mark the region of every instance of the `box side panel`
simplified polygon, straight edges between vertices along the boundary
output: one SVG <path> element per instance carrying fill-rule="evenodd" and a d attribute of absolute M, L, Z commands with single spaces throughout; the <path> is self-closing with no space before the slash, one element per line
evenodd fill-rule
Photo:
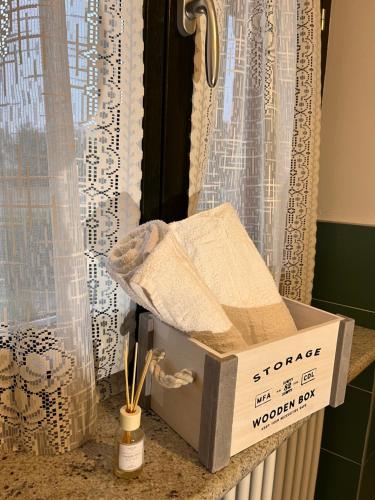
<path fill-rule="evenodd" d="M 350 358 L 354 327 L 355 323 L 353 319 L 342 317 L 339 329 L 333 377 L 330 402 L 330 406 L 336 407 L 344 403 L 350 362 Z"/>
<path fill-rule="evenodd" d="M 296 301 L 290 299 L 284 298 L 284 301 L 288 308 L 292 316 L 298 330 L 301 330 L 325 323 L 333 320 L 337 318 L 334 314 L 318 309 L 306 304 Z"/>
<path fill-rule="evenodd" d="M 238 354 L 238 369 L 233 422 L 231 456 L 295 422 L 328 405 L 330 400 L 333 370 L 335 358 L 337 337 L 340 320 L 336 320 L 284 339 Z"/>
<path fill-rule="evenodd" d="M 171 427 L 195 449 L 199 449 L 199 437 L 201 414 L 201 405 L 206 351 L 197 344 L 191 341 L 186 335 L 154 318 L 154 347 L 166 351 L 166 358 L 161 364 L 166 373 L 172 374 L 184 368 L 194 371 L 195 380 L 193 384 L 177 389 L 165 389 L 153 380 L 151 390 L 151 408 Z"/>
<path fill-rule="evenodd" d="M 205 361 L 204 379 L 202 404 L 200 430 L 199 451 L 199 458 L 202 464 L 206 466 L 211 472 L 215 472 L 228 465 L 230 459 L 231 435 L 233 420 L 234 401 L 237 372 L 238 358 L 233 355 L 223 359 L 207 354 Z"/>

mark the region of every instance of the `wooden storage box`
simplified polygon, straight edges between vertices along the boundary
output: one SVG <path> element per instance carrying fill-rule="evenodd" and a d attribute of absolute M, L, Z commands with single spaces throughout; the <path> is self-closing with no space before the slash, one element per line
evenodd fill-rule
<path fill-rule="evenodd" d="M 232 456 L 274 433 L 328 405 L 337 406 L 344 401 L 354 321 L 293 301 L 285 299 L 299 333 L 276 341 L 257 344 L 235 355 L 220 354 L 146 313 L 141 314 L 139 331 L 140 355 L 151 347 L 162 349 L 167 353 L 162 368 L 169 374 L 185 368 L 192 370 L 195 377 L 194 383 L 179 389 L 165 389 L 149 377 L 145 385 L 142 403 L 144 407 L 149 407 L 161 417 L 198 452 L 200 460 L 210 471 L 214 472 L 224 467 Z"/>

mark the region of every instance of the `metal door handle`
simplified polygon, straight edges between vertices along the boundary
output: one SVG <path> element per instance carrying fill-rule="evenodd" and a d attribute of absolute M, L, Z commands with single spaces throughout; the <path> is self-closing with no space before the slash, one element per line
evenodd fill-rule
<path fill-rule="evenodd" d="M 194 34 L 196 30 L 197 17 L 203 14 L 206 18 L 207 23 L 205 46 L 206 72 L 207 82 L 210 87 L 214 87 L 217 82 L 219 70 L 219 41 L 217 19 L 213 0 L 178 0 L 178 27 L 179 31 L 182 36 L 188 36 Z"/>

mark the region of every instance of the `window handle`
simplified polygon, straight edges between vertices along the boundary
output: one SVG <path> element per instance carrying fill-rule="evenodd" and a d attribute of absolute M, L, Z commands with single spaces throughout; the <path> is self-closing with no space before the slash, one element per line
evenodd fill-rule
<path fill-rule="evenodd" d="M 206 76 L 208 85 L 212 88 L 216 85 L 218 79 L 219 67 L 219 40 L 217 18 L 213 0 L 178 0 L 178 30 L 182 36 L 189 36 L 195 33 L 196 29 L 197 17 L 204 14 L 206 17 L 206 33 L 205 48 L 206 70 Z"/>

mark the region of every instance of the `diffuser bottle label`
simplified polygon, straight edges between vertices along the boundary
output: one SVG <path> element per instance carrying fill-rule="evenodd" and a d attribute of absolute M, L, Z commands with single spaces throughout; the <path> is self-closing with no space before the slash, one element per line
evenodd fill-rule
<path fill-rule="evenodd" d="M 143 439 L 140 441 L 129 445 L 125 444 L 120 444 L 119 449 L 119 469 L 126 471 L 131 471 L 139 469 L 143 465 L 144 445 L 144 441 Z"/>

